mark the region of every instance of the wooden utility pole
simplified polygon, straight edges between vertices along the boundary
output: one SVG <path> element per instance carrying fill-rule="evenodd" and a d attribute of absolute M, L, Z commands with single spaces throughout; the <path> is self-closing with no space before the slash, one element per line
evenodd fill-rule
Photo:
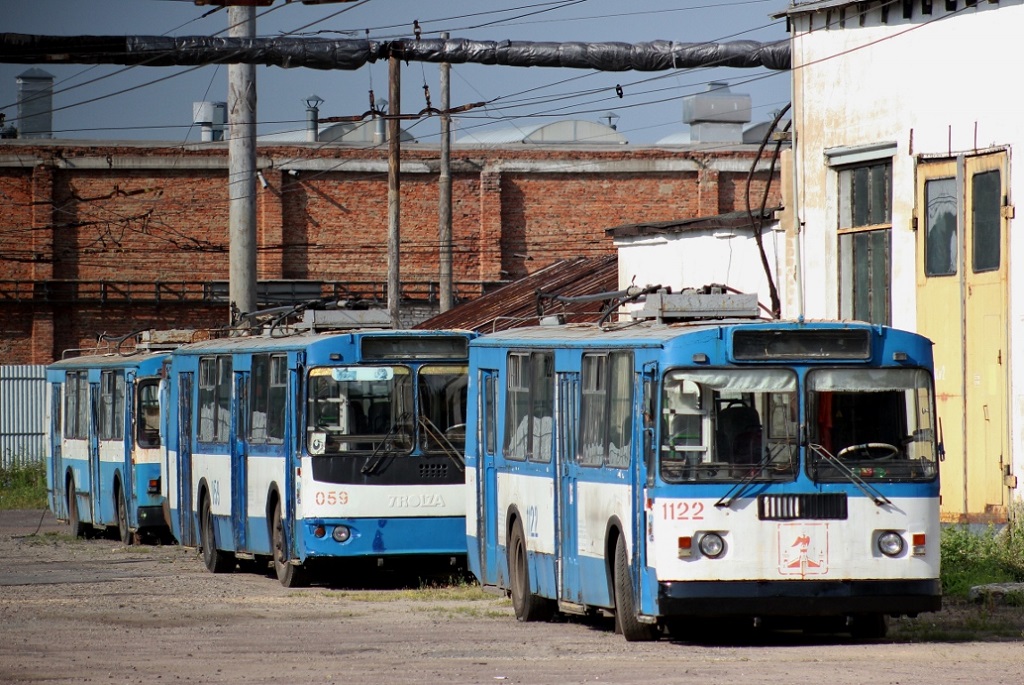
<path fill-rule="evenodd" d="M 400 120 L 398 116 L 401 112 L 400 91 L 400 62 L 393 52 L 389 59 L 388 155 L 388 273 L 387 296 L 388 311 L 393 328 L 400 329 L 400 196 Z"/>
<path fill-rule="evenodd" d="M 453 307 L 452 258 L 452 187 L 450 161 L 451 118 L 448 112 L 450 105 L 450 63 L 444 62 L 440 66 L 441 110 L 440 170 L 439 175 L 439 265 L 440 297 L 440 311 L 445 312 Z M 442 39 L 447 40 L 450 35 L 446 32 L 441 34 Z"/>
<path fill-rule="evenodd" d="M 255 129 L 257 96 L 256 91 L 255 64 L 232 64 L 228 66 L 229 91 L 228 96 L 229 150 L 229 292 L 232 325 L 237 314 L 250 313 L 256 310 L 255 184 L 256 162 Z M 231 38 L 255 38 L 255 6 L 230 6 L 228 10 L 229 34 Z"/>

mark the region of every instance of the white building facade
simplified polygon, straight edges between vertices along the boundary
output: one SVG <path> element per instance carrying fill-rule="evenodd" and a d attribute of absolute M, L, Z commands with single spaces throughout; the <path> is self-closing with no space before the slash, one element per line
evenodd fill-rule
<path fill-rule="evenodd" d="M 942 472 L 942 514 L 948 521 L 1002 521 L 1022 502 L 1018 481 L 1024 478 L 1024 306 L 1024 234 L 1014 230 L 1014 199 L 1024 174 L 1013 169 L 1014 152 L 1024 147 L 1023 106 L 1009 77 L 1020 58 L 1019 47 L 1024 28 L 1023 0 L 878 0 L 856 1 L 793 2 L 786 13 L 791 31 L 795 146 L 792 185 L 796 190 L 796 217 L 787 209 L 789 245 L 798 255 L 802 282 L 786 281 L 784 315 L 868 320 L 921 332 L 934 340 L 938 410 L 946 456 Z"/>

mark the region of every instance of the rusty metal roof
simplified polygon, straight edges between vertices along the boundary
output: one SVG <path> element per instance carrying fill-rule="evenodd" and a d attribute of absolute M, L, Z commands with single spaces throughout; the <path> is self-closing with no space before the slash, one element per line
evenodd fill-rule
<path fill-rule="evenodd" d="M 602 257 L 562 260 L 485 295 L 422 322 L 414 327 L 418 329 L 465 329 L 486 333 L 537 323 L 540 313 L 538 309 L 538 292 L 566 297 L 574 297 L 612 292 L 618 289 L 618 273 L 617 254 Z M 563 314 L 566 322 L 593 322 L 598 320 L 608 301 L 599 301 L 582 304 L 566 304 L 545 300 L 543 307 L 543 315 Z"/>

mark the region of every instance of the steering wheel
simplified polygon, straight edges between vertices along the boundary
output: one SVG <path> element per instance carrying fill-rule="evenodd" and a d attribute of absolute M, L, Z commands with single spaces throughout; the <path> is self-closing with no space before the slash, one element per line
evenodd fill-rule
<path fill-rule="evenodd" d="M 900 453 L 900 449 L 897 447 L 888 443 L 876 442 L 871 442 L 847 446 L 837 453 L 836 457 L 841 459 L 848 458 L 853 458 L 852 455 L 863 452 L 866 458 L 872 458 L 873 452 L 883 452 L 880 456 L 873 458 L 876 460 L 886 460 L 892 458 Z"/>

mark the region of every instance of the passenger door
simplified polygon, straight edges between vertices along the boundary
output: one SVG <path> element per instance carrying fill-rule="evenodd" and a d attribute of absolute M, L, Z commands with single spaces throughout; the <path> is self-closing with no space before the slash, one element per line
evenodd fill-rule
<path fill-rule="evenodd" d="M 559 599 L 575 603 L 583 602 L 579 558 L 578 501 L 577 488 L 579 466 L 577 460 L 578 403 L 580 376 L 578 372 L 558 372 L 557 377 L 557 415 L 560 419 L 556 441 L 556 454 L 559 488 L 556 500 L 557 513 L 556 517 L 557 527 L 555 554 L 559 570 Z"/>
<path fill-rule="evenodd" d="M 482 369 L 479 373 L 478 419 L 480 426 L 480 438 L 477 480 L 477 512 L 466 512 L 476 517 L 477 552 L 481 568 L 482 582 L 496 583 L 498 570 L 497 557 L 498 534 L 497 505 L 494 496 L 497 486 L 495 457 L 497 452 L 499 377 L 498 370 Z"/>
<path fill-rule="evenodd" d="M 193 372 L 180 373 L 178 380 L 178 389 L 179 403 L 177 408 L 178 416 L 178 444 L 177 457 L 178 523 L 180 527 L 180 543 L 184 546 L 198 547 L 198 538 L 194 511 L 192 473 L 192 424 L 193 420 L 192 407 Z"/>
<path fill-rule="evenodd" d="M 234 550 L 239 551 L 247 551 L 248 525 L 247 504 L 248 442 L 248 384 L 250 375 L 249 371 L 236 371 L 234 375 L 234 399 L 232 403 L 230 439 L 231 487 L 231 507 L 233 523 L 232 527 L 234 534 Z"/>

